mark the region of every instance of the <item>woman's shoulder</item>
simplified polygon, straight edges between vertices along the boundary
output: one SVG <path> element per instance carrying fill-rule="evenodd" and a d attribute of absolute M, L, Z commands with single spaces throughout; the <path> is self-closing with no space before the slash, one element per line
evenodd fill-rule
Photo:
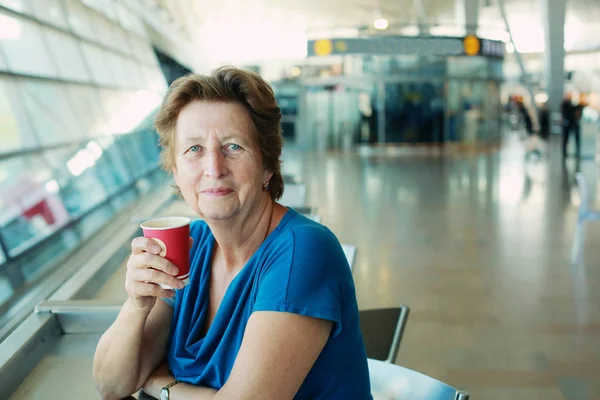
<path fill-rule="evenodd" d="M 337 264 L 346 264 L 345 256 L 339 240 L 331 230 L 325 226 L 299 214 L 295 214 L 281 230 L 280 234 L 274 244 L 276 249 L 287 249 L 293 256 L 294 262 L 298 262 L 312 264 L 330 263 Z"/>

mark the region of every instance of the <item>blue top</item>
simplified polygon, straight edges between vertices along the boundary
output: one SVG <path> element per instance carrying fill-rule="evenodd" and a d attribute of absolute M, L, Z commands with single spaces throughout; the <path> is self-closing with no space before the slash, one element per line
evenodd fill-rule
<path fill-rule="evenodd" d="M 194 240 L 190 255 L 191 271 L 189 283 L 184 289 L 177 291 L 174 301 L 168 301 L 174 309 L 167 355 L 170 368 L 175 378 L 196 385 L 220 389 L 228 379 L 238 352 L 249 317 L 255 311 L 271 311 L 286 312 L 333 321 L 334 325 L 328 341 L 296 395 L 294 399 L 371 399 L 367 359 L 359 324 L 359 317 L 354 285 L 349 266 L 339 242 L 330 230 L 290 209 L 273 232 L 265 240 L 230 284 L 206 336 L 202 336 L 204 322 L 208 311 L 210 262 L 215 240 L 207 224 L 202 221 L 194 221 L 190 227 L 190 233 Z"/>

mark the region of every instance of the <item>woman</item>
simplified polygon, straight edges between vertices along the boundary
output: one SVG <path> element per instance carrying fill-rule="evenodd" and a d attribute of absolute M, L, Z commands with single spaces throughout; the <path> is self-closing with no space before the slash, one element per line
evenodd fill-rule
<path fill-rule="evenodd" d="M 104 400 L 122 398 L 141 389 L 152 396 L 170 399 L 371 399 L 366 355 L 359 327 L 358 312 L 352 276 L 339 242 L 328 229 L 277 203 L 283 192 L 280 158 L 282 146 L 281 115 L 270 86 L 256 74 L 228 67 L 216 70 L 211 76 L 190 75 L 179 79 L 172 84 L 155 121 L 163 151 L 161 159 L 164 168 L 171 172 L 184 200 L 204 220 L 191 223 L 191 276 L 186 287 L 176 279 L 177 267 L 158 255 L 160 250 L 150 238 L 133 239 L 126 280 L 129 297 L 115 322 L 100 339 L 94 361 L 94 380 Z M 158 285 L 165 284 L 178 289 L 175 293 Z"/>

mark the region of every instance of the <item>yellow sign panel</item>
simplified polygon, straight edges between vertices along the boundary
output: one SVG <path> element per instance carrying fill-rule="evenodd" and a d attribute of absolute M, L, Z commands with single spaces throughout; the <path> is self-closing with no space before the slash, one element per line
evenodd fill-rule
<path fill-rule="evenodd" d="M 476 36 L 472 35 L 467 35 L 469 36 L 466 36 L 463 42 L 465 54 L 471 56 L 478 55 L 480 51 L 481 47 L 480 41 Z"/>
<path fill-rule="evenodd" d="M 331 40 L 317 40 L 314 44 L 314 49 L 315 55 L 320 56 L 324 56 L 329 55 L 331 54 L 333 49 L 333 45 Z"/>

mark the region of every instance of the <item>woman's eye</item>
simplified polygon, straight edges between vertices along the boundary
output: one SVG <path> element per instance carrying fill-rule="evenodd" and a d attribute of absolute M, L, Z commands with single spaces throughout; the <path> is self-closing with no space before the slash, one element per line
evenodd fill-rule
<path fill-rule="evenodd" d="M 228 144 L 227 147 L 228 149 L 234 152 L 238 152 L 244 149 L 239 145 L 234 143 L 230 143 L 232 144 Z"/>
<path fill-rule="evenodd" d="M 190 147 L 189 150 L 191 152 L 196 152 L 200 150 L 200 146 L 195 145 L 195 146 Z"/>

